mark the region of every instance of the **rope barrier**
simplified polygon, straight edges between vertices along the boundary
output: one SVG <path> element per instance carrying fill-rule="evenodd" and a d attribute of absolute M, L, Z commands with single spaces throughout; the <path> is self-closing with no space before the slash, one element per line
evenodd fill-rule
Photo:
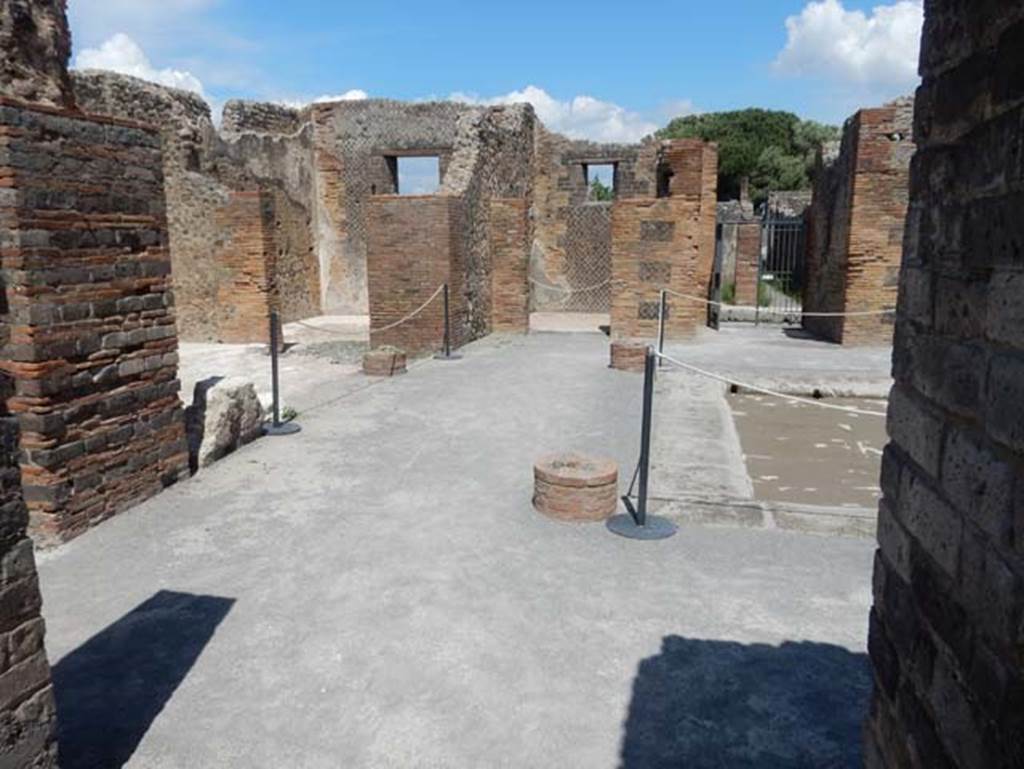
<path fill-rule="evenodd" d="M 596 285 L 583 288 L 569 289 L 544 283 L 528 276 L 528 280 L 532 283 L 545 289 L 565 294 L 585 293 L 591 291 L 601 288 L 611 283 L 611 279 L 607 279 L 601 283 Z"/>
<path fill-rule="evenodd" d="M 390 330 L 405 323 L 415 317 L 430 305 L 444 289 L 444 284 L 441 284 L 429 298 L 419 307 L 398 321 L 382 327 L 368 329 L 368 333 L 379 333 Z M 349 338 L 345 335 L 309 324 L 302 321 L 294 321 L 296 325 L 328 335 Z"/>
<path fill-rule="evenodd" d="M 769 307 L 762 307 L 760 313 L 793 314 L 799 314 L 805 317 L 848 317 L 893 315 L 897 310 L 860 311 L 840 313 L 806 312 L 801 310 Z M 712 306 L 723 307 L 733 307 L 736 306 L 674 291 L 670 289 L 664 289 L 666 293 L 682 298 Z"/>
<path fill-rule="evenodd" d="M 654 351 L 655 356 L 688 371 L 734 386 L 763 394 L 834 410 L 861 415 L 886 418 L 887 414 L 884 412 L 870 411 L 856 408 L 825 403 L 819 400 L 786 394 L 742 382 L 683 362 L 662 353 Z"/>

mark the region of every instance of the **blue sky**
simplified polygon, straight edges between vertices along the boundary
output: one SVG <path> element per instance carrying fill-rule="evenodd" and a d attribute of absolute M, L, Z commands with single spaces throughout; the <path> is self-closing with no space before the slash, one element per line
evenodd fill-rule
<path fill-rule="evenodd" d="M 607 140 L 632 140 L 677 114 L 758 106 L 790 110 L 815 119 L 838 122 L 860 106 L 876 104 L 914 89 L 921 1 L 860 2 L 856 0 L 762 0 L 758 2 L 592 2 L 520 0 L 516 3 L 460 2 L 456 0 L 387 3 L 297 0 L 68 0 L 74 43 L 73 64 L 111 68 L 199 91 L 217 108 L 228 98 L 240 97 L 301 103 L 321 97 L 459 98 L 482 101 L 530 100 L 551 127 L 574 135 Z"/>

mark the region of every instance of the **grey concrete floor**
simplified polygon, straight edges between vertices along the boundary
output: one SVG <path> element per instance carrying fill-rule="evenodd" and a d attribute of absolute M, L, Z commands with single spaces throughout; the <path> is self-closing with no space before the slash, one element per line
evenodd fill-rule
<path fill-rule="evenodd" d="M 40 559 L 40 575 L 59 702 L 64 769 L 80 767 L 575 767 L 858 767 L 859 736 L 869 688 L 865 643 L 873 545 L 866 541 L 772 531 L 684 528 L 671 540 L 643 543 L 617 538 L 600 526 L 547 521 L 531 509 L 532 460 L 549 451 L 573 448 L 610 455 L 619 462 L 624 486 L 637 456 L 640 378 L 607 369 L 608 342 L 602 335 L 544 335 L 489 339 L 467 347 L 460 362 L 427 361 L 405 376 L 357 391 L 302 416 L 303 433 L 290 438 L 263 438 L 197 476 Z"/>

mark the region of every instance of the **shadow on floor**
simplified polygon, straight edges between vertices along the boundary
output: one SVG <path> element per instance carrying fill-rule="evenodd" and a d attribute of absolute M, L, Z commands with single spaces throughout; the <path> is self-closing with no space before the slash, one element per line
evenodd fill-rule
<path fill-rule="evenodd" d="M 160 591 L 62 659 L 53 669 L 59 724 L 60 766 L 64 769 L 113 769 L 127 762 L 150 726 L 188 673 L 234 603 L 234 599 L 167 591 Z"/>
<path fill-rule="evenodd" d="M 841 647 L 811 642 L 787 642 L 778 647 L 665 636 L 660 654 L 642 661 L 636 677 L 622 745 L 620 769 L 832 769 L 861 767 L 861 726 L 869 706 L 871 679 L 867 655 L 852 653 Z"/>

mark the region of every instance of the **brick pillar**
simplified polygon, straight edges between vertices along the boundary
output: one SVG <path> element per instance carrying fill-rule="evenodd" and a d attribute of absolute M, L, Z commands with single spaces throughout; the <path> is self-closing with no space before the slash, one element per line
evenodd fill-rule
<path fill-rule="evenodd" d="M 529 285 L 528 281 L 529 243 L 528 201 L 524 198 L 495 198 L 490 201 L 489 237 L 492 265 L 492 329 L 496 332 L 527 332 L 529 324 Z"/>
<path fill-rule="evenodd" d="M 17 456 L 18 422 L 0 406 L 0 501 L 0 659 L 0 767 L 56 768 L 56 720 L 54 695 L 44 643 L 44 622 L 41 616 L 41 600 L 31 540 L 26 536 L 27 512 L 22 496 Z M 3 386 L 9 386 L 9 381 L 4 379 Z"/>
<path fill-rule="evenodd" d="M 1024 215 L 1024 5 L 1017 2 L 966 3 L 928 2 L 921 60 L 924 82 L 918 93 L 914 135 L 919 147 L 912 166 L 910 206 L 901 275 L 888 446 L 885 452 L 869 643 L 876 687 L 866 738 L 867 766 L 975 769 L 1024 766 Z"/>
<path fill-rule="evenodd" d="M 160 136 L 155 129 L 133 123 L 0 99 L 0 269 L 11 325 L 10 341 L 3 347 L 0 367 L 14 379 L 14 394 L 6 402 L 21 424 L 22 472 L 33 532 L 39 541 L 63 540 L 155 493 L 187 472 L 187 454 L 177 372 L 177 346 L 164 206 Z"/>
<path fill-rule="evenodd" d="M 739 223 L 735 225 L 737 230 L 735 264 L 735 295 L 734 304 L 753 306 L 757 303 L 758 283 L 758 273 L 761 251 L 761 223 L 757 221 Z"/>

